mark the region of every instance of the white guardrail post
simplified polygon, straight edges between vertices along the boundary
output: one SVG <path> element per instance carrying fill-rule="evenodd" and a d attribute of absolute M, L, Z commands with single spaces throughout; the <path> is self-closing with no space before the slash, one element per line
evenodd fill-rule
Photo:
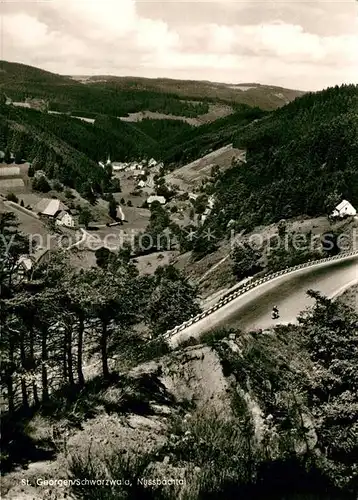
<path fill-rule="evenodd" d="M 170 338 L 181 331 L 211 314 L 233 300 L 263 283 L 270 281 L 275 278 L 294 271 L 319 264 L 355 255 L 358 255 L 358 249 L 344 254 L 312 261 L 311 259 L 305 263 L 283 269 L 283 270 L 270 274 L 255 280 L 254 277 L 249 284 L 243 284 L 243 285 L 227 295 L 223 297 L 213 306 L 206 310 L 191 318 L 185 322 L 164 333 L 162 337 L 166 339 Z"/>

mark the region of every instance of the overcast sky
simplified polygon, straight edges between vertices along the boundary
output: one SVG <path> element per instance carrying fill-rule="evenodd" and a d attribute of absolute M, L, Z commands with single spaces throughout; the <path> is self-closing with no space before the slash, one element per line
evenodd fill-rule
<path fill-rule="evenodd" d="M 358 83 L 358 2 L 354 0 L 315 0 L 303 1 L 243 0 L 239 1 L 221 0 L 210 2 L 199 0 L 186 1 L 112 0 L 1 0 L 1 59 L 25 63 L 63 74 L 104 74 L 208 80 L 234 83 L 257 82 L 305 90 L 316 90 L 332 85 L 348 82 Z"/>

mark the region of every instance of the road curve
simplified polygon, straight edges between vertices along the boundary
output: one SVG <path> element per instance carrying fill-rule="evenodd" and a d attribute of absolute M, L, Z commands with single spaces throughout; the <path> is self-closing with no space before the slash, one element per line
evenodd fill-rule
<path fill-rule="evenodd" d="M 332 297 L 345 287 L 358 281 L 358 254 L 337 260 L 322 263 L 285 274 L 260 285 L 235 299 L 211 314 L 172 336 L 169 341 L 172 347 L 190 337 L 197 337 L 204 332 L 216 327 L 234 327 L 246 330 L 251 330 L 270 327 L 279 324 L 293 323 L 300 312 L 313 303 L 306 293 L 309 288 L 319 291 L 328 297 Z M 277 305 L 280 311 L 280 318 L 276 320 L 271 320 L 271 313 L 273 305 Z"/>

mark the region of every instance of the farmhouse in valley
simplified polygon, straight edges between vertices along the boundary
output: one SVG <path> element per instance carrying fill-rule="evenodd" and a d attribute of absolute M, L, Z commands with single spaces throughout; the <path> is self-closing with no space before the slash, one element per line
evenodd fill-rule
<path fill-rule="evenodd" d="M 337 217 L 354 216 L 358 213 L 357 212 L 356 210 L 349 201 L 345 200 L 344 200 L 339 204 L 337 205 L 332 214 L 332 217 Z"/>
<path fill-rule="evenodd" d="M 62 225 L 68 227 L 74 227 L 75 223 L 74 219 L 71 215 L 67 206 L 57 199 L 52 199 L 44 198 L 34 207 L 34 211 L 38 213 L 39 215 L 47 217 L 54 220 L 57 225 Z"/>

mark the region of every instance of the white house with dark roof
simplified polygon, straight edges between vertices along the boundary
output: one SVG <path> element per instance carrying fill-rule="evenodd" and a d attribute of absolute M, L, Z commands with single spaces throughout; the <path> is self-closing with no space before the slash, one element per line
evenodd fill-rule
<path fill-rule="evenodd" d="M 336 206 L 332 214 L 331 213 L 332 217 L 337 217 L 354 216 L 358 215 L 356 210 L 350 202 L 344 199 L 341 203 Z"/>
<path fill-rule="evenodd" d="M 61 211 L 56 217 L 56 225 L 64 226 L 69 227 L 73 227 L 75 226 L 75 222 L 74 219 L 71 214 L 65 211 Z"/>

